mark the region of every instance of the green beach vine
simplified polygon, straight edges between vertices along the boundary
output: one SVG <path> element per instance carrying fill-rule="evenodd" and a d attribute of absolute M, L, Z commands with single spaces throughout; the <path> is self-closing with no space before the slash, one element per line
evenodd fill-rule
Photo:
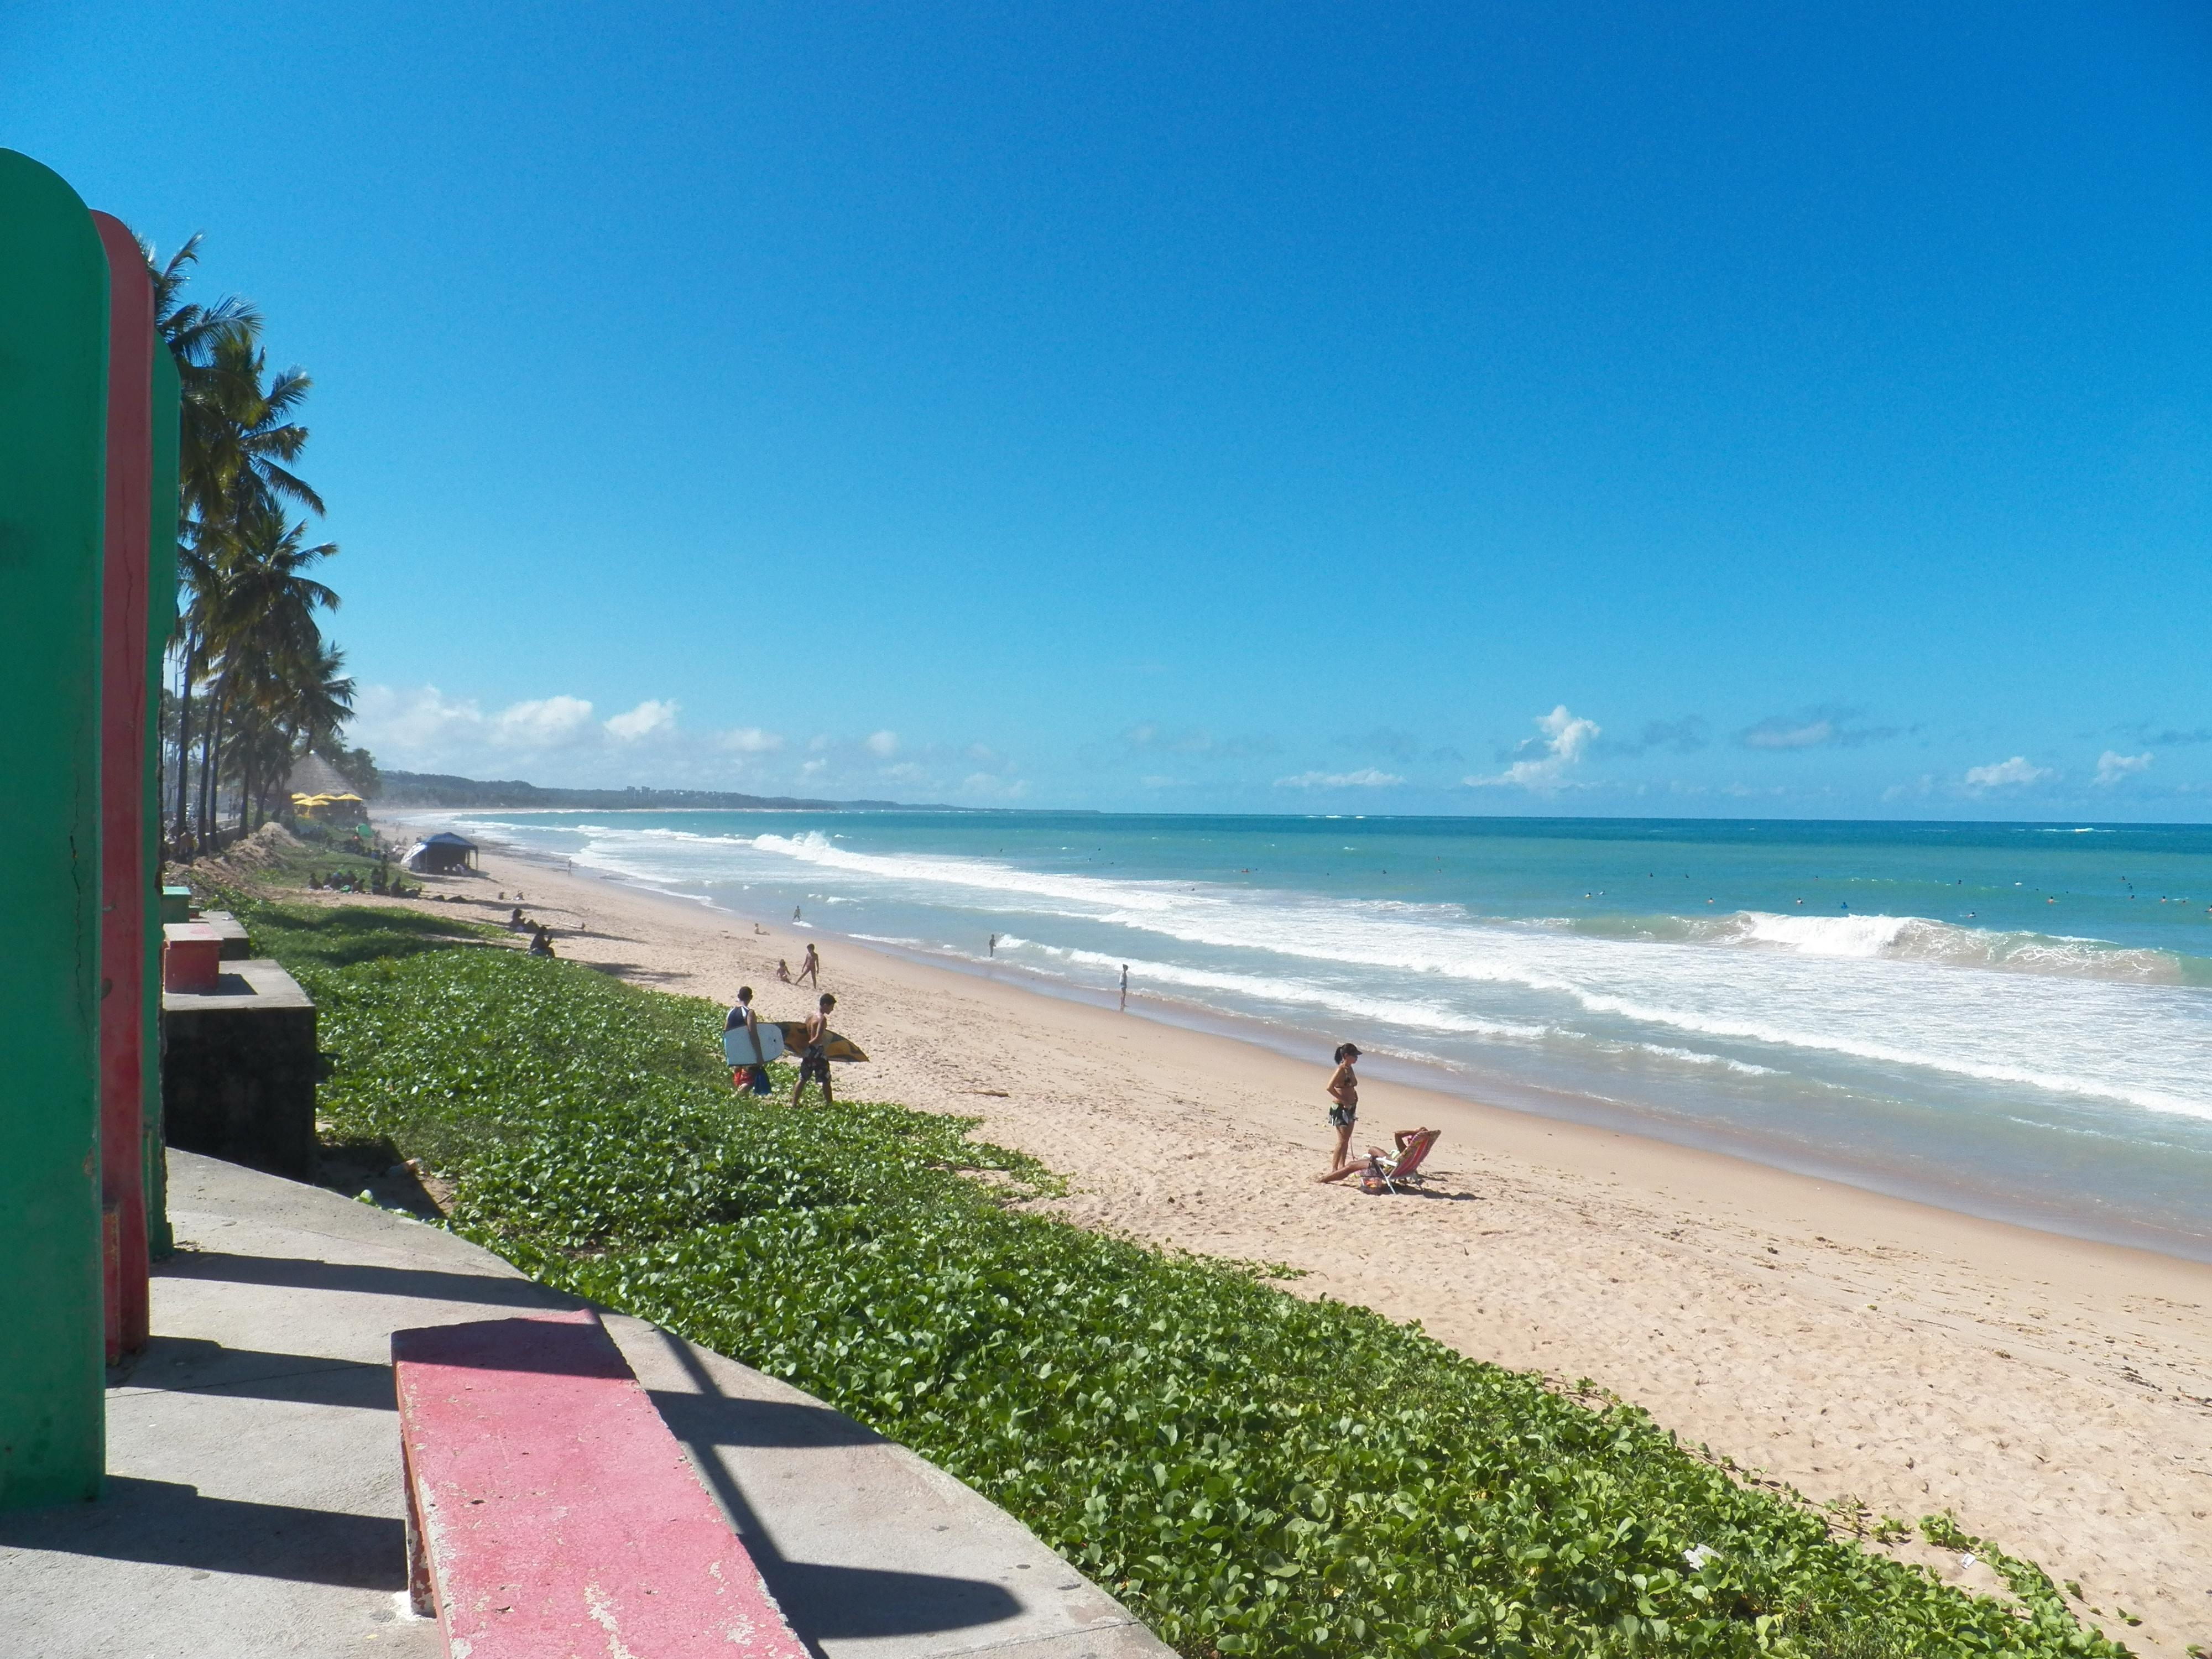
<path fill-rule="evenodd" d="M 630 988 L 584 967 L 487 947 L 477 931 L 400 913 L 246 904 L 260 947 L 286 959 L 316 998 L 334 1065 L 321 1104 L 336 1135 L 386 1139 L 453 1183 L 452 1224 L 547 1282 L 647 1318 L 806 1389 L 950 1470 L 1020 1518 L 1186 1655 L 2124 1655 L 2128 1650 L 2080 1623 L 2035 1568 L 2002 1558 L 2017 1601 L 1973 1597 L 1841 1535 L 1808 1504 L 1738 1482 L 1633 1407 L 1566 1399 L 1534 1376 L 1477 1362 L 1365 1309 L 1292 1296 L 1251 1269 L 1099 1236 L 1022 1206 L 1056 1184 L 1034 1160 L 970 1140 L 967 1121 L 875 1103 L 797 1112 L 732 1094 L 719 1060 L 719 1012 L 696 1000 Z"/>

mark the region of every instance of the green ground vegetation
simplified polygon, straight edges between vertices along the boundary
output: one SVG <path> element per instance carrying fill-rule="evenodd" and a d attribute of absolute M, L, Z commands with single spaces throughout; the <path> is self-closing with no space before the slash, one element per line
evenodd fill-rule
<path fill-rule="evenodd" d="M 1793 1495 L 1745 1486 L 1632 1407 L 1564 1397 L 1537 1377 L 1476 1362 L 1364 1309 L 1294 1297 L 1253 1270 L 1098 1236 L 1022 1206 L 1054 1184 L 1034 1161 L 973 1141 L 963 1121 L 874 1103 L 793 1109 L 735 1094 L 719 1059 L 720 1010 L 487 943 L 480 928 L 367 908 L 312 911 L 241 900 L 259 947 L 283 957 L 316 997 L 334 1065 L 320 1108 L 339 1137 L 387 1140 L 453 1183 L 452 1225 L 550 1283 L 643 1316 L 799 1386 L 949 1469 L 1028 1523 L 1186 1655 L 2124 1655 L 2127 1650 L 2080 1625 L 2040 1571 L 2002 1557 L 2015 1603 L 1972 1597 L 1844 1537 Z"/>

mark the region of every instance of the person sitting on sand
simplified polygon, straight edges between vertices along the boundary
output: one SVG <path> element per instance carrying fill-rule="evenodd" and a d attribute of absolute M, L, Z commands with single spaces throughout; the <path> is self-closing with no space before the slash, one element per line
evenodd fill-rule
<path fill-rule="evenodd" d="M 824 1107 L 834 1107 L 830 1064 L 825 1051 L 829 1036 L 828 1019 L 837 1001 L 834 994 L 823 994 L 819 1000 L 818 1010 L 805 1021 L 805 1045 L 801 1054 L 798 1077 L 790 1104 L 795 1109 L 810 1079 L 819 1081 Z"/>
<path fill-rule="evenodd" d="M 779 959 L 777 969 L 777 976 L 780 981 L 788 984 L 792 982 L 792 977 L 787 960 Z"/>
<path fill-rule="evenodd" d="M 1347 1158 L 1330 1171 L 1316 1179 L 1322 1183 L 1339 1182 L 1355 1173 L 1362 1173 L 1362 1190 L 1372 1193 L 1387 1189 L 1383 1157 L 1381 1148 L 1370 1146 L 1365 1158 Z M 1419 1137 L 1437 1135 L 1439 1132 L 1425 1127 L 1394 1132 L 1394 1143 L 1398 1159 L 1402 1160 L 1410 1144 Z M 1395 1172 L 1395 1162 L 1389 1168 Z"/>
<path fill-rule="evenodd" d="M 521 908 L 519 905 L 512 908 L 510 917 L 507 923 L 509 931 L 520 931 L 528 925 L 525 920 Z"/>
<path fill-rule="evenodd" d="M 1326 1181 L 1342 1177 L 1358 1113 L 1358 1081 L 1354 1067 L 1361 1052 L 1354 1043 L 1340 1043 L 1334 1052 L 1335 1068 L 1325 1089 L 1333 1103 L 1328 1114 L 1328 1123 L 1336 1130 L 1336 1146 L 1327 1171 L 1320 1179 Z"/>
<path fill-rule="evenodd" d="M 818 972 L 820 964 L 815 945 L 811 940 L 806 948 L 800 969 L 793 980 L 793 983 L 812 983 L 818 989 Z"/>
<path fill-rule="evenodd" d="M 550 929 L 540 924 L 535 930 L 529 948 L 530 953 L 536 957 L 552 957 L 555 954 Z"/>

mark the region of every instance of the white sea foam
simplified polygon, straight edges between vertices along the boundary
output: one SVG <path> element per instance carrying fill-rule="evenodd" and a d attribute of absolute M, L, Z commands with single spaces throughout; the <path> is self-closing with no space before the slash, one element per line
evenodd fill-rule
<path fill-rule="evenodd" d="M 1372 1020 L 1418 1031 L 1526 1042 L 1559 1035 L 1549 1026 L 1480 1018 L 1438 1003 L 1379 997 L 1297 979 L 1206 969 L 1157 959 L 1127 958 L 1133 988 L 1145 992 L 1168 985 L 1180 989 L 1224 992 L 1253 1002 L 1323 1009 L 1337 1017 L 1337 1024 Z M 1021 952 L 1116 974 L 1126 959 L 1086 949 L 1032 945 L 1002 936 L 1000 944 L 1002 957 L 1017 946 Z"/>
<path fill-rule="evenodd" d="M 1026 869 L 998 859 L 860 850 L 816 832 L 743 836 L 661 835 L 606 826 L 587 832 L 576 860 L 653 884 L 824 882 L 835 893 L 934 912 L 948 930 L 982 925 L 1001 933 L 1000 953 L 1097 983 L 1127 960 L 1138 983 L 1246 1012 L 1313 1009 L 1429 1042 L 1624 1052 L 1612 1044 L 1748 1083 L 1781 1073 L 1915 1099 L 1939 1083 L 2048 1098 L 2051 1110 L 2123 1107 L 2212 1121 L 2212 993 L 2175 981 L 2172 957 L 2064 936 L 1987 931 L 1911 916 L 1770 914 L 1540 923 L 1497 921 L 1444 903 L 1362 902 L 1279 891 Z"/>
<path fill-rule="evenodd" d="M 2124 948 L 2095 939 L 2027 932 L 1979 929 L 1917 917 L 1873 914 L 1839 915 L 1790 915 L 1747 911 L 1714 918 L 1688 918 L 1676 924 L 1682 936 L 1697 942 L 1784 949 L 1811 956 L 1911 960 L 1949 966 L 2160 984 L 2185 982 L 2182 961 L 2167 951 Z"/>
<path fill-rule="evenodd" d="M 2068 947 L 2095 945 L 2030 935 L 1983 935 L 1913 918 L 1747 915 L 1690 919 L 1689 943 L 1631 942 L 1482 921 L 1453 907 L 1369 904 L 1180 884 L 1032 872 L 988 860 L 858 853 L 815 837 L 758 836 L 757 848 L 890 881 L 961 887 L 990 894 L 999 907 L 1026 896 L 1070 907 L 1091 920 L 1212 949 L 1519 989 L 1565 1000 L 1585 1014 L 1781 1053 L 1817 1054 L 2212 1120 L 2212 1087 L 2205 1073 L 2206 999 L 2176 987 L 2182 1003 L 2160 1000 L 2152 986 L 2100 988 L 2078 969 L 2071 989 L 1948 971 L 1942 964 L 1969 944 L 1987 957 L 1986 937 L 2000 939 L 1996 959 L 2018 962 L 2040 951 L 2055 964 Z M 1334 973 L 1317 982 L 1313 1000 L 1340 998 Z M 1761 947 L 1740 952 L 1711 951 L 1720 942 Z"/>

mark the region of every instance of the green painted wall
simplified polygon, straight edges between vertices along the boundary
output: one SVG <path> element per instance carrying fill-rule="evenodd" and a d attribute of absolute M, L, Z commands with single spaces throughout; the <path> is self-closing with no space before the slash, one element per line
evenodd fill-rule
<path fill-rule="evenodd" d="M 161 1104 L 160 964 L 162 934 L 158 899 L 161 812 L 160 715 L 167 647 L 176 623 L 181 380 L 166 343 L 158 345 L 153 361 L 150 572 L 148 606 L 148 707 L 152 712 L 145 758 L 146 892 L 149 896 L 145 921 L 147 965 L 143 985 L 144 1188 L 149 1255 L 157 1261 L 173 1254 L 173 1238 L 166 1213 L 166 1164 Z"/>
<path fill-rule="evenodd" d="M 0 149 L 0 707 L 15 712 L 0 727 L 0 839 L 11 870 L 9 901 L 0 910 L 0 1508 L 96 1498 L 104 1457 L 104 1334 L 98 1127 L 99 703 L 107 301 L 105 253 L 86 208 L 64 179 L 19 153 Z"/>

